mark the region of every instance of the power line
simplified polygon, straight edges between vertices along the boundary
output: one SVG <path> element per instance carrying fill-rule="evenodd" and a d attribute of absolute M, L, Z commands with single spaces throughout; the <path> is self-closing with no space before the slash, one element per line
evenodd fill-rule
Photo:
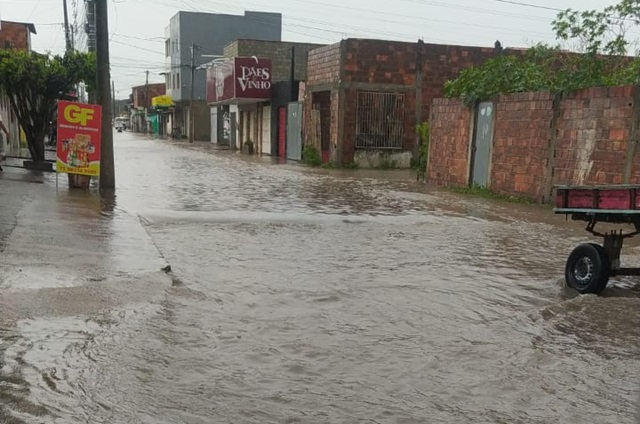
<path fill-rule="evenodd" d="M 562 12 L 565 10 L 563 9 L 550 7 L 546 6 L 542 6 L 534 4 L 516 1 L 514 0 L 487 0 L 489 1 L 493 1 L 495 2 L 508 4 L 520 6 L 532 8 L 557 12 Z"/>

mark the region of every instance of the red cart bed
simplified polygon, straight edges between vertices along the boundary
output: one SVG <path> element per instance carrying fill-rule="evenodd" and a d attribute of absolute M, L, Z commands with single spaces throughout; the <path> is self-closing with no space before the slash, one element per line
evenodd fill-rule
<path fill-rule="evenodd" d="M 640 185 L 610 185 L 608 186 L 556 186 L 555 213 L 570 216 L 572 220 L 587 222 L 586 230 L 592 234 L 603 238 L 603 245 L 592 243 L 579 245 L 569 256 L 565 269 L 565 276 L 567 283 L 581 293 L 589 293 L 600 294 L 606 287 L 610 276 L 625 275 L 640 275 L 640 268 L 620 268 L 620 255 L 624 239 L 640 234 Z M 614 231 L 603 233 L 597 232 L 595 228 L 598 222 L 618 224 L 630 224 L 635 227 L 632 232 Z"/>

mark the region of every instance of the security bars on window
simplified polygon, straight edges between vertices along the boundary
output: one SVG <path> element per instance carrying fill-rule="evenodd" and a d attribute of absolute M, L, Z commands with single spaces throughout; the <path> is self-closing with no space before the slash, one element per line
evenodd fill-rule
<path fill-rule="evenodd" d="M 363 149 L 399 149 L 403 148 L 404 114 L 404 94 L 368 92 L 359 92 L 357 100 L 356 143 L 356 148 Z"/>

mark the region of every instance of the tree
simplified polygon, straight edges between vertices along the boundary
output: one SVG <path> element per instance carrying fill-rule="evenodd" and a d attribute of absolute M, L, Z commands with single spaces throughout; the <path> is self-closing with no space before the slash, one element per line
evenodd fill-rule
<path fill-rule="evenodd" d="M 90 91 L 95 90 L 95 58 L 93 54 L 74 52 L 69 52 L 62 56 L 57 55 L 53 56 L 18 50 L 0 50 L 0 89 L 9 99 L 11 107 L 17 118 L 20 125 L 26 136 L 28 146 L 32 160 L 38 162 L 44 161 L 45 157 L 44 142 L 48 124 L 56 110 L 57 100 L 62 99 L 74 90 L 75 85 L 84 81 Z"/>
<path fill-rule="evenodd" d="M 577 11 L 572 9 L 568 9 L 558 14 L 552 25 L 558 39 L 566 41 L 575 40 L 579 42 L 582 51 L 590 55 L 602 54 L 610 56 L 626 56 L 631 45 L 628 35 L 631 28 L 640 25 L 640 0 L 623 0 L 617 4 L 609 6 L 600 11 L 594 10 Z"/>
<path fill-rule="evenodd" d="M 529 49 L 525 55 L 518 54 L 507 51 L 481 65 L 462 71 L 458 78 L 445 84 L 445 94 L 449 97 L 461 97 L 469 104 L 501 94 L 547 90 L 557 93 L 564 93 L 597 86 L 611 86 L 635 84 L 640 83 L 640 60 L 627 55 L 632 45 L 628 32 L 632 27 L 640 25 L 640 0 L 622 0 L 619 4 L 607 7 L 601 11 L 590 10 L 584 11 L 567 10 L 560 12 L 552 24 L 558 40 L 565 42 L 578 41 L 580 53 L 574 53 L 554 47 L 539 44 Z"/>

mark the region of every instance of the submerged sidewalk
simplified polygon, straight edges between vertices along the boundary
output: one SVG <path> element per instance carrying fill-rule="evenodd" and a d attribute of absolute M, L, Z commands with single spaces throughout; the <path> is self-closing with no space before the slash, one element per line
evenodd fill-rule
<path fill-rule="evenodd" d="M 60 176 L 60 186 L 56 188 L 55 174 L 39 175 L 16 169 L 5 171 L 0 177 L 0 306 L 3 311 L 20 309 L 26 315 L 55 313 L 72 314 L 86 313 L 136 298 L 136 292 L 143 296 L 148 284 L 165 287 L 169 282 L 161 269 L 167 265 L 137 217 L 104 202 L 95 193 L 68 190 L 66 176 Z M 46 308 L 36 304 L 39 297 L 47 304 Z M 73 298 L 84 299 L 74 304 Z M 3 313 L 0 322 L 8 317 Z M 86 291 L 93 293 L 87 298 Z"/>

